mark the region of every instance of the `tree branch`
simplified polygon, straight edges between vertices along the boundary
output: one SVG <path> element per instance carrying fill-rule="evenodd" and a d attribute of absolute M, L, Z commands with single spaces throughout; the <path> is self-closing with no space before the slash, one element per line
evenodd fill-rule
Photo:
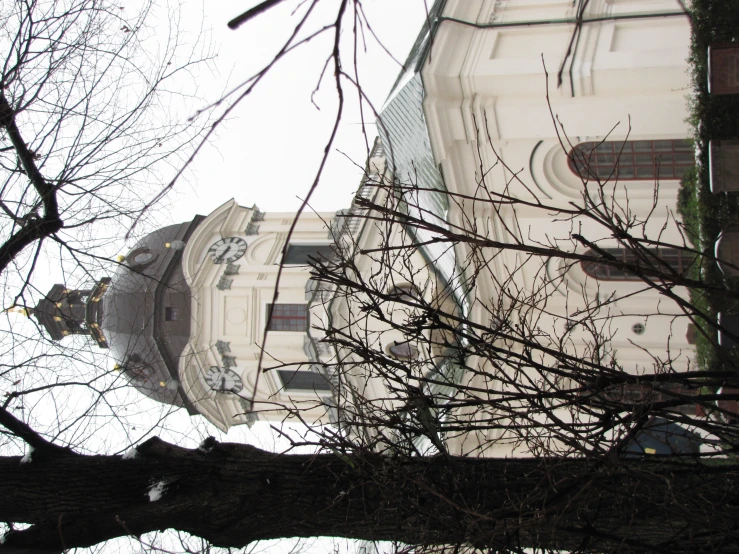
<path fill-rule="evenodd" d="M 61 455 L 65 456 L 72 455 L 77 455 L 70 448 L 57 445 L 49 442 L 24 422 L 20 420 L 4 408 L 0 407 L 0 424 L 7 429 L 14 435 L 25 441 L 29 446 L 33 448 L 33 460 L 47 459 Z"/>
<path fill-rule="evenodd" d="M 228 27 L 234 30 L 255 17 L 265 12 L 283 2 L 283 0 L 265 0 L 256 6 L 250 9 L 228 22 Z"/>
<path fill-rule="evenodd" d="M 38 194 L 44 207 L 44 216 L 39 219 L 31 219 L 18 231 L 10 236 L 6 242 L 0 246 L 0 272 L 4 271 L 13 259 L 17 256 L 29 245 L 37 240 L 42 240 L 60 230 L 64 226 L 59 214 L 59 207 L 56 192 L 56 188 L 48 183 L 39 170 L 35 161 L 35 155 L 30 149 L 24 140 L 15 122 L 15 114 L 3 92 L 0 90 L 0 127 L 5 128 L 25 172 Z"/>

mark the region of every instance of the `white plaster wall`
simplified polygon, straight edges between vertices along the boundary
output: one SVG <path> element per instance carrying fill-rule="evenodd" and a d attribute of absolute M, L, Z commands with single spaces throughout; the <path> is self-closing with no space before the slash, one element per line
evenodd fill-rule
<path fill-rule="evenodd" d="M 255 410 L 261 419 L 280 421 L 288 416 L 288 410 L 300 405 L 308 422 L 325 417 L 325 409 L 320 407 L 320 400 L 313 391 L 286 393 L 275 371 L 257 374 L 258 363 L 266 320 L 266 307 L 272 302 L 280 260 L 295 213 L 267 212 L 263 219 L 252 223 L 258 226 L 258 234 L 246 235 L 246 229 L 255 211 L 230 201 L 207 217 L 197 229 L 184 252 L 183 262 L 193 294 L 192 300 L 194 323 L 189 344 L 180 362 L 181 377 L 191 399 L 209 420 L 222 428 L 245 422 L 244 408 L 237 395 L 212 391 L 204 380 L 205 371 L 212 366 L 222 366 L 222 361 L 215 347 L 217 340 L 229 342 L 230 355 L 236 359 L 235 371 L 245 383 L 240 396 L 248 401 L 254 398 Z M 307 361 L 303 346 L 305 333 L 270 331 L 265 348 L 264 369 L 283 363 L 303 363 Z M 238 275 L 226 276 L 233 281 L 228 289 L 221 290 L 216 286 L 226 270 L 226 264 L 214 264 L 206 252 L 218 238 L 236 236 L 246 239 L 247 253 L 233 263 L 238 266 Z M 302 216 L 295 229 L 290 243 L 328 244 L 328 227 L 335 213 L 309 213 Z M 281 276 L 279 303 L 305 304 L 305 289 L 309 274 L 308 267 L 286 266 Z"/>
<path fill-rule="evenodd" d="M 564 67 L 562 87 L 557 88 L 556 75 L 573 33 L 572 23 L 528 24 L 524 23 L 572 18 L 577 3 L 554 0 L 448 0 L 444 17 L 475 23 L 477 27 L 449 20 L 440 23 L 431 54 L 422 72 L 426 94 L 424 106 L 436 161 L 441 165 L 447 186 L 454 193 L 474 195 L 482 184 L 491 191 L 563 208 L 571 202 L 581 202 L 586 187 L 567 167 L 568 143 L 606 140 L 682 139 L 688 137 L 686 98 L 689 85 L 687 63 L 690 29 L 684 16 L 631 17 L 678 12 L 680 7 L 671 0 L 591 0 L 585 16 L 604 20 L 584 25 L 576 45 L 576 54 Z M 668 360 L 676 370 L 692 368 L 693 347 L 686 342 L 688 319 L 680 316 L 674 303 L 651 290 L 628 296 L 644 288 L 644 284 L 587 280 L 577 263 L 563 277 L 553 282 L 546 297 L 547 307 L 554 315 L 541 318 L 538 324 L 561 334 L 567 316 L 594 298 L 624 297 L 603 312 L 612 316 L 605 330 L 621 364 L 630 372 L 654 371 L 655 361 Z M 475 207 L 477 229 L 485 231 L 491 239 L 506 242 L 544 243 L 557 240 L 566 248 L 584 250 L 569 240 L 575 231 L 605 247 L 616 245 L 607 232 L 585 217 L 557 222 L 550 211 L 524 206 L 499 212 L 479 202 Z M 613 182 L 606 187 L 606 194 L 636 218 L 652 216 L 642 231 L 648 238 L 681 244 L 683 239 L 674 221 L 679 182 L 674 180 Z M 545 262 L 534 259 L 521 266 L 525 255 L 512 251 L 489 251 L 494 279 L 478 279 L 475 298 L 491 307 L 502 297 L 497 285 L 509 275 L 517 286 L 530 288 Z M 482 439 L 497 438 L 490 454 L 509 455 L 512 447 L 502 434 L 497 437 L 456 437 L 449 442 L 457 452 L 473 451 Z M 545 268 L 553 276 L 562 276 L 562 261 Z M 574 342 L 586 340 L 584 330 L 575 327 L 571 332 Z M 636 336 L 631 329 L 636 322 L 645 325 L 645 333 Z M 477 308 L 472 315 L 483 323 L 488 313 Z M 451 214 L 452 221 L 463 221 L 462 214 Z"/>

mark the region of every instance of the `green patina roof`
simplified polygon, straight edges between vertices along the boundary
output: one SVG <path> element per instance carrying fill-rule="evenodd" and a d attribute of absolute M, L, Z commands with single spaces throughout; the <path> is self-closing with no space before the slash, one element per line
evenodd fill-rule
<path fill-rule="evenodd" d="M 408 212 L 411 216 L 431 222 L 443 228 L 447 228 L 448 202 L 443 176 L 434 158 L 423 106 L 425 94 L 421 71 L 432 45 L 434 35 L 445 0 L 437 0 L 430 11 L 427 21 L 414 44 L 406 61 L 380 114 L 378 128 L 388 162 L 392 168 L 394 177 L 399 184 L 415 184 L 421 190 L 411 192 L 413 198 L 409 200 Z M 453 248 L 448 242 L 428 243 L 435 236 L 432 231 L 408 225 L 409 229 L 421 252 L 440 278 L 446 283 L 448 291 L 455 301 L 464 317 L 468 314 L 469 308 L 460 268 Z M 452 352 L 449 357 L 437 360 L 437 367 L 427 376 L 434 384 L 428 387 L 430 395 L 440 397 L 452 397 L 456 391 L 454 384 L 461 381 L 465 371 Z M 419 446 L 427 447 L 425 437 L 420 436 L 414 442 Z"/>

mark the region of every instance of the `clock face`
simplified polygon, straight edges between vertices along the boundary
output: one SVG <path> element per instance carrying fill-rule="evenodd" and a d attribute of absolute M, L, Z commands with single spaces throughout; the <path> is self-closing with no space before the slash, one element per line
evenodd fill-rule
<path fill-rule="evenodd" d="M 246 241 L 239 237 L 228 237 L 219 240 L 212 245 L 208 251 L 215 264 L 221 264 L 225 262 L 232 262 L 242 257 L 246 251 L 247 247 Z"/>
<path fill-rule="evenodd" d="M 243 389 L 243 382 L 240 376 L 231 370 L 224 368 L 213 366 L 208 369 L 205 374 L 205 380 L 213 391 L 237 393 Z"/>

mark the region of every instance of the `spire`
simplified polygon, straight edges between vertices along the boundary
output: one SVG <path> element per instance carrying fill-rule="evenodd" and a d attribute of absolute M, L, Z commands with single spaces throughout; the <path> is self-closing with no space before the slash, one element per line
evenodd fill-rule
<path fill-rule="evenodd" d="M 64 285 L 55 284 L 46 296 L 37 305 L 31 312 L 50 335 L 53 340 L 58 341 L 69 335 L 90 335 L 101 348 L 108 348 L 107 342 L 100 328 L 103 312 L 102 296 L 112 280 L 106 277 L 97 282 L 91 289 L 67 289 Z"/>

